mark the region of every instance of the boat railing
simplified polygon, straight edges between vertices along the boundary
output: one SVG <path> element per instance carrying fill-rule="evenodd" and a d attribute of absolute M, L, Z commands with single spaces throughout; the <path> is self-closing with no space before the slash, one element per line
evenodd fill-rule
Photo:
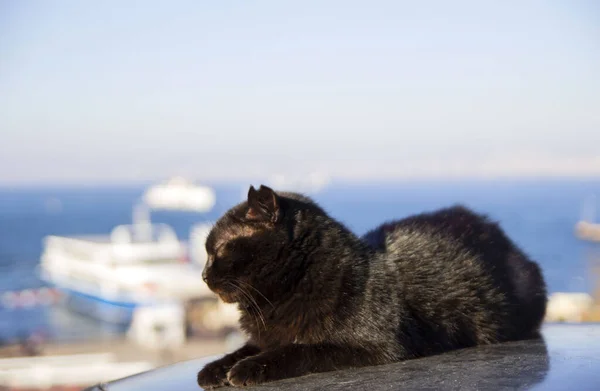
<path fill-rule="evenodd" d="M 185 249 L 170 226 L 162 224 L 153 224 L 151 240 L 139 241 L 136 237 L 137 227 L 124 225 L 115 227 L 109 237 L 73 237 L 49 236 L 45 238 L 46 254 L 55 254 L 60 253 L 81 260 L 86 260 L 112 262 L 138 262 L 148 258 L 159 259 L 178 259 L 182 257 Z"/>
<path fill-rule="evenodd" d="M 127 243 L 131 244 L 138 243 L 154 243 L 177 242 L 178 240 L 176 233 L 169 225 L 163 224 L 152 224 L 140 223 L 142 224 L 120 225 L 113 229 L 110 235 L 111 242 L 120 244 Z"/>

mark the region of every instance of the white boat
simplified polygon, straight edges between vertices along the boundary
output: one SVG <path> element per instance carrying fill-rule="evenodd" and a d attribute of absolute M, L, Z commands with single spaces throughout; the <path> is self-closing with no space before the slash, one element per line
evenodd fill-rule
<path fill-rule="evenodd" d="M 581 219 L 577 223 L 575 227 L 576 235 L 581 239 L 591 241 L 600 242 L 600 223 L 596 223 L 596 208 L 597 202 L 595 196 L 589 196 L 583 206 L 582 215 Z"/>
<path fill-rule="evenodd" d="M 143 195 L 143 204 L 148 206 L 153 209 L 205 212 L 211 210 L 214 206 L 216 202 L 216 196 L 214 190 L 210 187 L 198 185 L 181 177 L 175 177 L 165 182 L 158 184 L 149 188 Z"/>
<path fill-rule="evenodd" d="M 199 224 L 193 227 L 190 237 L 190 246 L 194 253 L 191 262 L 188 257 L 187 244 L 179 240 L 171 227 L 163 224 L 151 224 L 149 216 L 150 209 L 192 210 L 196 212 L 209 210 L 215 203 L 214 193 L 210 188 L 192 186 L 179 180 L 175 183 L 170 182 L 149 189 L 134 210 L 134 224 L 116 226 L 108 236 L 78 236 L 72 237 L 50 236 L 45 239 L 40 264 L 41 278 L 62 291 L 70 308 L 107 322 L 126 325 L 130 324 L 135 309 L 141 306 L 155 306 L 175 302 L 180 303 L 188 299 L 214 295 L 202 280 L 201 271 L 206 258 L 204 247 L 206 235 L 210 229 L 210 224 Z M 207 199 L 196 200 L 203 197 Z"/>

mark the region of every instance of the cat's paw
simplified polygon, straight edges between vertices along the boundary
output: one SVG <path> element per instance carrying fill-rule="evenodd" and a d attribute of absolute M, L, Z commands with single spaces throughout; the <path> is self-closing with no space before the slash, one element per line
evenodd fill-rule
<path fill-rule="evenodd" d="M 230 367 L 227 367 L 220 362 L 220 360 L 217 360 L 208 364 L 198 373 L 197 378 L 198 385 L 205 389 L 209 389 L 229 385 L 227 378 L 227 373 Z"/>
<path fill-rule="evenodd" d="M 267 376 L 267 366 L 254 358 L 248 358 L 239 362 L 233 366 L 227 375 L 227 380 L 231 385 L 240 387 L 260 384 L 268 381 Z"/>

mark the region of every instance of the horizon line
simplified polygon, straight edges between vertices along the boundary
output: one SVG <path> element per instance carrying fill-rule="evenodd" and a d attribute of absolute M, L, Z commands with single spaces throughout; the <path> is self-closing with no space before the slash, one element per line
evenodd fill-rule
<path fill-rule="evenodd" d="M 543 175 L 449 175 L 430 176 L 424 175 L 417 176 L 355 177 L 331 176 L 329 183 L 325 188 L 335 185 L 358 185 L 404 183 L 433 182 L 494 182 L 513 181 L 517 182 L 528 181 L 550 181 L 554 182 L 563 181 L 600 181 L 600 174 L 585 174 L 579 175 L 553 175 L 549 174 Z M 89 180 L 91 179 L 56 181 L 4 181 L 0 180 L 0 189 L 31 188 L 71 188 L 76 187 L 81 188 L 98 187 L 107 188 L 111 187 L 132 188 L 153 185 L 164 181 L 177 175 L 165 178 L 145 179 L 130 180 L 122 179 L 113 180 L 109 179 Z M 269 175 L 265 175 L 261 180 L 255 177 L 227 177 L 223 178 L 209 177 L 186 178 L 197 184 L 216 185 L 255 185 L 262 180 L 264 184 L 268 182 Z"/>

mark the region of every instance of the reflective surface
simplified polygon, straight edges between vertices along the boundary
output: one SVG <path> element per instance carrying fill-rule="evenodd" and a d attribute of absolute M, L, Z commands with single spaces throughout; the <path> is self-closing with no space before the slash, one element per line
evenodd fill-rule
<path fill-rule="evenodd" d="M 318 374 L 266 384 L 252 389 L 261 390 L 283 389 L 287 391 L 302 390 L 389 390 L 400 389 L 463 390 L 467 389 L 488 390 L 530 389 L 535 390 L 600 390 L 600 324 L 586 325 L 546 325 L 543 329 L 544 340 L 516 342 L 452 352 L 441 355 L 389 365 Z M 196 375 L 199 369 L 214 358 L 204 358 L 161 368 L 153 371 L 112 382 L 90 390 L 124 391 L 129 390 L 157 391 L 161 390 L 196 391 L 200 389 L 196 383 Z M 233 390 L 229 387 L 222 390 Z"/>

